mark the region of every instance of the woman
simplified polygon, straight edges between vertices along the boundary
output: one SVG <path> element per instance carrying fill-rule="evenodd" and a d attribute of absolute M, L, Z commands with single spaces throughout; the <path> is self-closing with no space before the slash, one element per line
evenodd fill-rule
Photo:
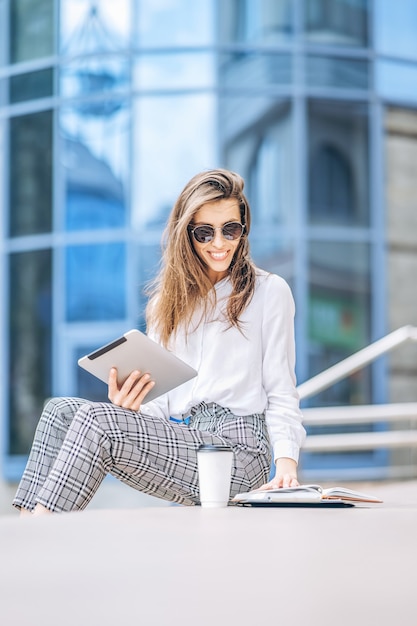
<path fill-rule="evenodd" d="M 294 367 L 295 356 L 293 330 L 294 303 L 289 288 L 283 279 L 255 267 L 249 257 L 250 209 L 243 192 L 244 183 L 240 175 L 220 168 L 198 174 L 186 186 L 177 200 L 168 222 L 162 270 L 151 289 L 147 315 L 149 334 L 199 371 L 198 377 L 141 407 L 154 383 L 149 375 L 134 371 L 122 386 L 117 385 L 117 370 L 111 370 L 108 386 L 110 403 L 95 403 L 75 398 L 56 398 L 47 403 L 40 419 L 27 465 L 13 503 L 23 513 L 43 514 L 84 509 L 108 472 L 138 490 L 170 501 L 191 505 L 199 503 L 197 451 L 201 443 L 219 443 L 230 446 L 234 453 L 230 496 L 261 486 L 265 489 L 297 485 L 297 464 L 299 449 L 305 437 L 295 384 Z M 269 482 L 272 448 L 276 470 Z"/>

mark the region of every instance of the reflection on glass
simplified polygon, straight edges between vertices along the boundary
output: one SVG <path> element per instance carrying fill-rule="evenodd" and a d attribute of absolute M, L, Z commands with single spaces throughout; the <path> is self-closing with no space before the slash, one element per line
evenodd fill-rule
<path fill-rule="evenodd" d="M 286 41 L 292 37 L 294 28 L 293 24 L 294 18 L 293 14 L 294 4 L 291 0 L 234 0 L 218 3 L 220 42 L 254 42 L 268 44 L 278 43 Z"/>
<path fill-rule="evenodd" d="M 238 172 L 244 177 L 246 184 L 246 192 L 252 208 L 253 232 L 269 230 L 275 226 L 290 226 L 294 218 L 294 201 L 293 142 L 293 129 L 290 102 L 265 97 L 229 96 L 221 98 L 220 115 L 220 148 L 223 160 L 228 168 Z"/>
<path fill-rule="evenodd" d="M 276 274 L 284 278 L 289 284 L 292 289 L 294 288 L 295 262 L 295 248 L 293 242 L 282 238 L 278 233 L 250 233 L 250 243 L 252 256 L 254 261 L 257 266 L 265 270 Z"/>
<path fill-rule="evenodd" d="M 275 109 L 275 116 L 257 124 L 247 131 L 256 145 L 255 154 L 247 154 L 248 158 L 252 160 L 248 182 L 248 195 L 250 199 L 253 217 L 253 227 L 256 232 L 258 228 L 262 232 L 270 230 L 273 225 L 289 226 L 294 219 L 294 181 L 292 153 L 292 130 L 290 108 L 284 105 L 280 110 Z M 246 104 L 250 107 L 252 100 L 248 99 Z"/>
<path fill-rule="evenodd" d="M 179 47 L 192 45 L 203 46 L 212 43 L 214 38 L 214 20 L 215 2 L 211 0 L 182 0 L 178 2 L 155 2 L 143 1 L 137 2 L 134 40 L 140 47 L 160 47 L 175 46 Z"/>
<path fill-rule="evenodd" d="M 135 70 L 134 85 L 140 89 L 192 89 L 213 87 L 215 79 L 214 55 L 210 53 L 196 52 L 181 53 L 175 52 L 164 54 L 160 53 L 150 54 L 143 54 L 138 57 L 135 63 Z"/>
<path fill-rule="evenodd" d="M 222 87 L 233 88 L 248 88 L 255 89 L 260 87 L 286 84 L 290 84 L 292 80 L 292 57 L 288 54 L 273 53 L 263 54 L 255 52 L 244 52 L 225 55 L 221 57 L 219 68 L 219 82 Z"/>
<path fill-rule="evenodd" d="M 41 250 L 14 254 L 10 255 L 9 296 L 9 326 L 10 330 L 9 357 L 10 384 L 9 391 L 10 413 L 10 429 L 9 452 L 13 454 L 26 454 L 30 447 L 36 425 L 40 415 L 45 398 L 51 395 L 51 250 Z"/>
<path fill-rule="evenodd" d="M 317 43 L 350 46 L 361 46 L 366 47 L 368 43 L 368 22 L 369 0 L 306 0 L 305 7 L 306 23 L 305 21 L 306 38 Z"/>
<path fill-rule="evenodd" d="M 130 39 L 131 15 L 131 0 L 101 0 L 93 2 L 92 0 L 60 0 L 60 32 L 61 54 L 71 56 L 85 54 L 114 52 L 125 48 Z"/>
<path fill-rule="evenodd" d="M 48 56 L 53 55 L 55 35 L 54 28 L 54 0 L 12 0 L 10 3 L 10 63 L 16 63 Z"/>
<path fill-rule="evenodd" d="M 369 249 L 368 244 L 319 241 L 310 243 L 309 266 L 309 312 L 308 316 L 309 332 L 309 378 L 345 358 L 369 343 L 370 313 L 370 270 Z M 313 397 L 313 401 L 317 406 L 366 403 L 371 399 L 369 372 L 361 371 Z"/>
<path fill-rule="evenodd" d="M 11 76 L 9 80 L 9 98 L 11 103 L 14 103 L 48 97 L 53 94 L 53 69 L 46 69 L 33 72 Z"/>
<path fill-rule="evenodd" d="M 215 141 L 216 133 L 216 113 L 214 96 L 203 94 L 162 97 L 144 97 L 135 102 L 134 116 L 136 120 L 132 171 L 136 173 L 133 179 L 133 189 L 132 208 L 134 225 L 141 229 L 145 226 L 150 231 L 155 230 L 157 243 L 171 208 L 181 190 L 191 177 L 200 171 L 218 166 Z"/>
<path fill-rule="evenodd" d="M 129 135 L 130 116 L 128 110 L 121 103 L 120 110 L 117 114 L 94 116 L 84 115 L 76 108 L 65 109 L 61 114 L 61 135 L 62 173 L 65 184 L 65 229 L 71 230 L 96 229 L 122 227 L 126 224 L 127 202 Z"/>
<path fill-rule="evenodd" d="M 60 76 L 60 91 L 63 97 L 78 97 L 97 96 L 105 93 L 105 97 L 100 98 L 82 99 L 77 102 L 77 107 L 79 111 L 88 115 L 107 115 L 117 112 L 121 106 L 119 97 L 111 96 L 111 92 L 117 92 L 128 87 L 129 73 L 129 64 L 123 56 L 112 55 L 111 57 L 89 57 L 84 60 L 61 65 Z"/>
<path fill-rule="evenodd" d="M 306 58 L 306 77 L 308 84 L 314 86 L 350 89 L 369 89 L 369 65 L 367 61 L 344 58 L 337 58 L 326 56 L 313 55 Z"/>
<path fill-rule="evenodd" d="M 10 123 L 10 178 L 9 182 L 10 210 L 9 220 L 10 228 L 10 236 L 18 236 L 50 232 L 52 220 L 52 111 L 46 111 L 42 112 L 11 118 Z"/>
<path fill-rule="evenodd" d="M 375 74 L 376 80 L 376 89 L 380 97 L 393 101 L 406 102 L 408 105 L 417 103 L 417 93 L 415 86 L 417 83 L 417 64 L 405 64 L 395 61 L 383 61 L 381 60 L 376 62 L 376 70 Z"/>
<path fill-rule="evenodd" d="M 137 250 L 138 266 L 136 274 L 139 278 L 139 284 L 137 288 L 138 300 L 138 306 L 139 316 L 137 322 L 137 327 L 143 331 L 147 330 L 146 329 L 145 311 L 147 302 L 146 288 L 149 284 L 156 276 L 160 268 L 161 256 L 161 246 L 159 242 L 152 243 L 145 239 L 138 242 Z"/>
<path fill-rule="evenodd" d="M 66 139 L 65 146 L 66 201 L 66 229 L 71 230 L 96 229 L 124 226 L 126 210 L 123 185 L 115 176 L 107 162 L 96 158 L 82 142 L 74 140 Z"/>
<path fill-rule="evenodd" d="M 104 93 L 108 95 L 106 99 L 83 100 L 77 103 L 78 109 L 86 115 L 109 115 L 117 111 L 121 105 L 119 101 L 108 97 L 109 93 L 127 88 L 129 82 L 130 70 L 126 52 L 129 39 L 129 27 L 130 5 L 127 0 L 116 3 L 106 0 L 102 0 L 98 3 L 92 3 L 88 0 L 64 0 L 61 15 L 61 54 L 75 59 L 62 64 L 60 75 L 60 91 L 64 97 L 93 96 Z"/>
<path fill-rule="evenodd" d="M 376 49 L 380 54 L 404 57 L 411 59 L 417 59 L 417 39 L 416 34 L 417 12 L 417 3 L 413 0 L 404 0 L 396 3 L 391 0 L 379 0 L 373 3 L 373 7 L 375 28 L 375 45 Z"/>
<path fill-rule="evenodd" d="M 353 104 L 339 104 L 332 102 L 312 102 L 309 106 L 309 215 L 312 224 L 325 225 L 366 226 L 369 222 L 368 125 L 368 112 L 365 106 Z"/>
<path fill-rule="evenodd" d="M 66 318 L 68 322 L 106 321 L 122 319 L 126 316 L 126 295 L 125 291 L 126 275 L 126 247 L 124 243 L 109 243 L 93 245 L 76 245 L 68 247 L 66 251 Z"/>

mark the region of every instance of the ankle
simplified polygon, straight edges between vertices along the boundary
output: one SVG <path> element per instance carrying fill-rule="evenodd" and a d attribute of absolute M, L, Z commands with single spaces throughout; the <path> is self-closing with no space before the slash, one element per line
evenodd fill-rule
<path fill-rule="evenodd" d="M 43 504 L 37 503 L 33 510 L 33 513 L 31 513 L 35 516 L 44 515 L 49 515 L 53 512 L 42 505 Z"/>

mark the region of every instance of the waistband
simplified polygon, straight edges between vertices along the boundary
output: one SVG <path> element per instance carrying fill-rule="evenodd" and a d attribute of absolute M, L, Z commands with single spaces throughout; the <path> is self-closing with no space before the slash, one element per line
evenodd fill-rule
<path fill-rule="evenodd" d="M 214 413 L 218 410 L 230 412 L 230 410 L 223 407 L 213 402 L 210 403 L 202 402 L 192 407 L 188 414 L 193 417 L 199 412 L 203 412 L 205 411 Z"/>
<path fill-rule="evenodd" d="M 210 403 L 202 402 L 192 407 L 189 412 L 183 413 L 180 419 L 172 417 L 168 418 L 173 422 L 189 425 L 197 413 L 201 413 L 205 416 L 210 418 L 216 415 L 216 411 L 220 411 L 226 416 L 229 412 L 231 416 L 232 414 L 229 409 L 226 409 L 215 403 Z"/>
<path fill-rule="evenodd" d="M 212 418 L 231 419 L 243 418 L 248 419 L 255 419 L 264 418 L 264 413 L 258 413 L 241 416 L 236 415 L 228 408 L 213 402 L 209 403 L 203 401 L 191 408 L 190 411 L 182 415 L 182 419 L 178 421 L 189 424 L 196 420 L 214 419 Z"/>

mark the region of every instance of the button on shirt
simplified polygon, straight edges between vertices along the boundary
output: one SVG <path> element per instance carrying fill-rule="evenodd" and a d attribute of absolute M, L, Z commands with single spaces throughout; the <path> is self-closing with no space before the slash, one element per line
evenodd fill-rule
<path fill-rule="evenodd" d="M 198 371 L 198 376 L 193 379 L 143 406 L 143 412 L 179 419 L 193 407 L 203 401 L 208 403 L 213 402 L 230 409 L 232 413 L 239 416 L 257 413 L 264 413 L 275 458 L 288 457 L 298 461 L 299 451 L 305 437 L 295 380 L 294 303 L 290 288 L 280 276 L 257 269 L 255 290 L 252 299 L 240 317 L 240 329 L 230 325 L 225 315 L 226 306 L 232 287 L 228 277 L 220 281 L 214 286 L 216 294 L 216 303 L 205 315 L 202 309 L 195 312 L 187 332 L 181 327 L 170 340 L 169 350 Z"/>

